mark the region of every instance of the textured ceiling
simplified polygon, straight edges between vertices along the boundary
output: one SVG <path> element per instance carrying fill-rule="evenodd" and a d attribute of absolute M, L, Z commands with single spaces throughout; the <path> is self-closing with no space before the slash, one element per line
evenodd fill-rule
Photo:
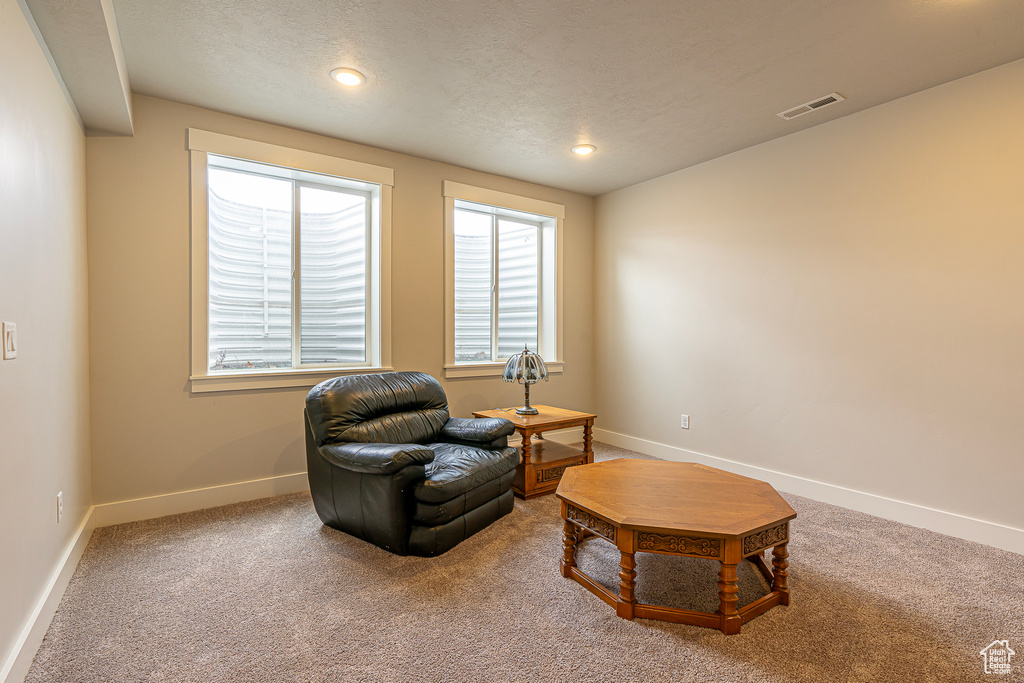
<path fill-rule="evenodd" d="M 281 2 L 269 0 L 113 0 L 132 91 L 588 194 L 599 194 L 667 173 L 966 75 L 1024 57 L 1024 0 L 715 0 L 593 0 L 589 1 L 515 0 L 377 0 Z M 836 90 L 847 100 L 787 123 L 774 114 Z M 350 65 L 369 76 L 366 87 L 345 89 L 328 80 L 331 68 Z M 598 153 L 584 159 L 569 153 L 569 147 L 583 141 L 597 145 Z"/>

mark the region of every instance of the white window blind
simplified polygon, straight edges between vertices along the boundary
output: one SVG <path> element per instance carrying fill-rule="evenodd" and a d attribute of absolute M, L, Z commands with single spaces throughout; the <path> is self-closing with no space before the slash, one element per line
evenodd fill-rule
<path fill-rule="evenodd" d="M 541 223 L 522 219 L 512 219 L 495 214 L 466 208 L 456 208 L 454 215 L 454 276 L 455 284 L 454 329 L 456 362 L 489 362 L 504 359 L 528 346 L 533 351 L 538 350 L 540 320 L 540 301 Z"/>
<path fill-rule="evenodd" d="M 498 280 L 497 295 L 497 346 L 496 359 L 504 359 L 523 350 L 524 345 L 537 353 L 538 347 L 540 225 L 520 223 L 498 218 L 498 238 L 497 261 Z"/>
<path fill-rule="evenodd" d="M 362 195 L 311 187 L 300 187 L 301 259 L 301 363 L 309 364 L 363 363 L 366 359 L 367 301 L 367 254 L 369 197 Z"/>
<path fill-rule="evenodd" d="M 246 162 L 241 170 L 239 162 L 210 155 L 208 177 L 208 343 L 210 372 L 365 363 L 367 359 L 368 275 L 367 260 L 371 204 L 369 192 L 323 185 L 274 175 L 278 169 Z"/>
<path fill-rule="evenodd" d="M 493 221 L 491 216 L 469 211 L 457 210 L 455 225 L 455 355 L 457 362 L 491 361 L 492 318 L 491 314 L 493 269 Z"/>
<path fill-rule="evenodd" d="M 291 367 L 291 270 L 292 186 L 290 181 L 238 172 L 210 166 L 209 175 L 209 253 L 209 370 Z"/>

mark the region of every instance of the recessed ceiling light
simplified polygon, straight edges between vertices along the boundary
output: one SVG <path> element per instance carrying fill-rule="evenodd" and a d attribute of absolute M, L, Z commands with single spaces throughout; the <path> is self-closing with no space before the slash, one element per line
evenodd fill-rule
<path fill-rule="evenodd" d="M 351 68 L 338 68 L 331 71 L 331 77 L 337 82 L 350 87 L 359 85 L 365 82 L 365 78 L 363 74 Z"/>
<path fill-rule="evenodd" d="M 593 145 L 587 144 L 583 144 L 572 147 L 571 151 L 576 154 L 583 156 L 588 155 L 595 152 L 597 148 Z"/>

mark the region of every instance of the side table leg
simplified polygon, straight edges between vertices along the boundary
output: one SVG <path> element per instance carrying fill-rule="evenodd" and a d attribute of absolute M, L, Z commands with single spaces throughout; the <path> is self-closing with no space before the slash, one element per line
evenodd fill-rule
<path fill-rule="evenodd" d="M 773 555 L 772 559 L 773 571 L 772 591 L 777 591 L 781 593 L 780 604 L 789 606 L 790 602 L 790 596 L 788 586 L 788 559 L 789 555 L 786 542 L 773 548 Z"/>
<path fill-rule="evenodd" d="M 523 484 L 524 498 L 530 498 L 536 488 L 536 474 L 532 460 L 532 436 L 529 430 L 523 430 L 522 435 L 522 444 L 521 448 L 522 452 Z"/>
<path fill-rule="evenodd" d="M 524 465 L 528 465 L 531 464 L 532 448 L 532 441 L 530 432 L 524 430 L 522 437 L 522 456 Z"/>
<path fill-rule="evenodd" d="M 737 564 L 732 564 L 721 562 L 721 566 L 718 585 L 719 589 L 720 606 L 718 612 L 721 617 L 721 631 L 727 635 L 738 634 L 742 623 L 737 611 L 738 591 Z"/>
<path fill-rule="evenodd" d="M 566 578 L 570 577 L 570 569 L 576 567 L 576 561 L 575 556 L 578 539 L 578 528 L 571 522 L 565 519 L 564 524 L 563 547 L 563 557 L 560 564 L 562 576 Z"/>
<path fill-rule="evenodd" d="M 583 440 L 584 448 L 583 448 L 585 455 L 585 463 L 590 464 L 594 462 L 594 455 L 592 447 L 592 436 L 593 420 L 588 420 L 584 426 L 584 442 Z"/>
<path fill-rule="evenodd" d="M 617 615 L 627 619 L 633 619 L 636 602 L 635 594 L 636 580 L 636 566 L 634 553 L 626 552 L 621 552 L 619 594 L 620 598 L 616 606 Z"/>

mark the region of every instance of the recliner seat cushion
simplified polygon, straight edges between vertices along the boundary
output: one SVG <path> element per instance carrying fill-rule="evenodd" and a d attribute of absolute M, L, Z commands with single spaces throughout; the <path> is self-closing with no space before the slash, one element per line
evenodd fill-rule
<path fill-rule="evenodd" d="M 511 447 L 495 450 L 491 450 L 450 443 L 431 443 L 426 445 L 434 452 L 434 460 L 426 465 L 426 479 L 416 484 L 414 494 L 415 500 L 430 503 L 439 503 L 450 500 L 475 488 L 489 481 L 498 479 L 515 468 L 519 458 L 518 450 Z"/>
<path fill-rule="evenodd" d="M 440 384 L 428 374 L 416 372 L 397 372 L 368 375 L 354 375 L 338 377 L 318 384 L 307 394 L 306 403 L 317 446 L 326 443 L 349 442 L 403 444 L 421 444 L 435 439 L 449 418 L 447 399 Z"/>

